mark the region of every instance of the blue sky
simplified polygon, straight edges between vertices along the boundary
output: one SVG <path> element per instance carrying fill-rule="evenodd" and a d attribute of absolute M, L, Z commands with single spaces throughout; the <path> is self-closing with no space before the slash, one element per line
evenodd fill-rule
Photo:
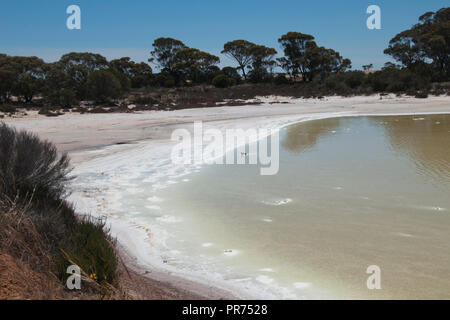
<path fill-rule="evenodd" d="M 1 0 L 0 5 L 0 52 L 12 55 L 37 55 L 47 61 L 55 61 L 64 53 L 71 51 L 88 51 L 101 53 L 109 59 L 128 56 L 137 61 L 147 61 L 153 39 L 162 36 L 174 37 L 181 40 L 187 45 L 219 55 L 224 66 L 232 63 L 219 54 L 226 40 L 243 39 L 275 48 L 281 54 L 277 39 L 287 31 L 297 31 L 314 35 L 318 44 L 335 49 L 344 56 L 351 59 L 354 67 L 359 68 L 364 64 L 372 63 L 378 68 L 390 59 L 382 53 L 394 35 L 416 23 L 421 14 L 448 6 L 448 0 L 347 0 L 343 1 L 329 0 L 277 0 L 120 0 Z M 73 4 L 79 5 L 82 11 L 82 30 L 68 30 L 66 26 L 66 8 Z M 382 30 L 368 30 L 366 26 L 366 8 L 373 3 L 381 8 Z"/>

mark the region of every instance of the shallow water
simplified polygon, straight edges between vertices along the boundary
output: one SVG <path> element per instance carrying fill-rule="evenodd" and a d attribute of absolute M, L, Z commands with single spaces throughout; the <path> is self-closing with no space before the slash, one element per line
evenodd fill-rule
<path fill-rule="evenodd" d="M 120 220 L 131 222 L 138 228 L 127 235 L 127 242 L 144 255 L 151 255 L 171 270 L 202 278 L 257 298 L 334 298 L 381 299 L 450 298 L 450 115 L 424 115 L 418 116 L 362 117 L 336 118 L 303 122 L 280 130 L 280 172 L 273 176 L 261 176 L 257 165 L 209 165 L 187 168 L 170 166 L 170 159 L 156 160 L 146 158 L 145 148 L 132 155 L 128 152 L 114 160 L 126 159 L 126 165 L 121 164 L 100 174 L 96 166 L 81 172 L 73 187 L 82 193 L 79 199 L 88 198 L 96 201 L 97 213 L 105 212 Z M 381 271 L 381 290 L 367 290 L 367 267 L 377 264 Z M 144 238 L 152 247 L 141 246 L 137 238 Z"/>
<path fill-rule="evenodd" d="M 260 176 L 258 166 L 240 165 L 211 165 L 174 182 L 178 182 L 149 196 L 146 214 L 153 214 L 160 223 L 166 224 L 169 231 L 167 263 L 181 266 L 190 261 L 191 266 L 199 271 L 223 274 L 228 281 L 250 288 L 254 286 L 264 295 L 286 298 L 450 298 L 450 116 L 446 115 L 340 118 L 311 121 L 290 126 L 281 130 L 280 172 L 273 176 Z M 381 290 L 369 290 L 365 284 L 369 275 L 365 271 L 372 264 L 381 268 Z"/>

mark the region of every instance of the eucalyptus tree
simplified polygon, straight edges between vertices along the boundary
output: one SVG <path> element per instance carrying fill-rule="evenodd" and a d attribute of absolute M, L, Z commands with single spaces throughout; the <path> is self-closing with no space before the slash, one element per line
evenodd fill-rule
<path fill-rule="evenodd" d="M 274 48 L 267 47 L 262 45 L 254 45 L 249 50 L 251 55 L 250 76 L 253 81 L 257 82 L 265 80 L 272 71 L 273 67 L 277 64 L 274 58 L 277 52 Z"/>
<path fill-rule="evenodd" d="M 178 50 L 175 56 L 174 63 L 172 67 L 175 74 L 183 81 L 190 80 L 195 83 L 199 83 L 206 81 L 208 73 L 212 73 L 220 70 L 215 66 L 221 61 L 218 57 L 208 53 L 199 50 L 194 48 L 189 48 L 185 47 L 185 48 Z"/>
<path fill-rule="evenodd" d="M 100 54 L 88 53 L 77 53 L 73 52 L 62 56 L 58 63 L 68 77 L 69 85 L 75 92 L 78 99 L 82 100 L 87 98 L 88 96 L 87 80 L 92 72 L 100 70 L 105 70 L 109 68 L 108 60 Z"/>
<path fill-rule="evenodd" d="M 143 62 L 139 63 L 134 62 L 128 57 L 124 57 L 122 58 L 113 60 L 109 63 L 111 70 L 113 70 L 116 75 L 122 75 L 128 78 L 133 88 L 139 88 L 149 84 L 151 80 L 152 74 L 152 68 L 148 64 Z"/>
<path fill-rule="evenodd" d="M 435 70 L 441 80 L 448 80 L 450 76 L 450 7 L 446 7 L 434 12 L 428 12 L 419 17 L 419 22 L 409 29 L 401 32 L 391 39 L 388 48 L 383 52 L 391 56 L 405 67 L 418 72 L 425 70 L 424 66 L 429 65 Z"/>
<path fill-rule="evenodd" d="M 12 93 L 25 103 L 32 103 L 33 97 L 42 92 L 44 84 L 46 72 L 46 63 L 41 59 L 37 57 L 27 57 L 15 56 L 10 58 L 11 69 L 13 72 Z"/>
<path fill-rule="evenodd" d="M 312 81 L 316 75 L 326 76 L 327 74 L 345 71 L 351 67 L 351 61 L 342 57 L 337 51 L 317 45 L 312 35 L 305 34 L 297 32 L 288 32 L 278 40 L 284 51 L 284 57 L 276 59 L 279 64 L 287 73 L 291 75 L 294 80 L 299 73 L 304 81 Z"/>
<path fill-rule="evenodd" d="M 176 55 L 179 50 L 186 48 L 186 47 L 182 41 L 171 38 L 166 38 L 162 37 L 155 40 L 152 45 L 154 49 L 151 52 L 151 58 L 147 61 L 157 64 L 162 72 L 166 72 L 170 74 L 174 73 L 174 65 L 176 62 Z"/>
<path fill-rule="evenodd" d="M 238 70 L 239 68 L 245 80 L 247 79 L 247 75 L 246 70 L 250 65 L 252 61 L 252 55 L 251 50 L 255 45 L 255 44 L 246 40 L 234 40 L 224 44 L 224 48 L 221 53 L 229 57 L 230 58 L 235 60 L 238 65 Z"/>
<path fill-rule="evenodd" d="M 10 56 L 4 54 L 0 54 L 0 102 L 9 102 L 11 97 L 15 78 L 16 78 L 17 72 L 15 71 L 14 64 Z"/>
<path fill-rule="evenodd" d="M 90 74 L 87 83 L 88 87 L 88 91 L 89 97 L 93 100 L 98 103 L 103 103 L 107 102 L 111 99 L 115 99 L 119 97 L 122 91 L 122 87 L 120 82 L 115 75 L 111 72 L 107 70 L 96 70 Z"/>
<path fill-rule="evenodd" d="M 313 42 L 314 38 L 312 35 L 295 32 L 288 32 L 280 37 L 278 41 L 283 49 L 284 53 L 284 57 L 276 59 L 279 64 L 286 72 L 292 76 L 294 80 L 298 74 L 302 75 L 303 79 L 305 79 L 307 70 L 305 58 L 305 53 L 307 49 L 307 44 Z"/>

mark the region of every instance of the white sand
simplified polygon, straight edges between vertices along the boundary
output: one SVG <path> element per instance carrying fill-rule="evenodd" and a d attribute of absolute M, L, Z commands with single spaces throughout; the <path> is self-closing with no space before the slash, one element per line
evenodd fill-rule
<path fill-rule="evenodd" d="M 119 196 L 113 187 L 118 184 L 139 192 L 129 181 L 144 168 L 152 173 L 148 181 L 154 183 L 154 188 L 163 187 L 175 176 L 180 177 L 191 170 L 199 170 L 195 167 L 185 168 L 171 164 L 169 155 L 174 142 L 169 141 L 172 131 L 177 128 L 190 128 L 193 122 L 201 120 L 207 125 L 211 125 L 222 130 L 229 128 L 279 128 L 296 122 L 331 117 L 369 115 L 389 115 L 412 114 L 416 115 L 432 113 L 450 113 L 450 97 L 446 96 L 421 99 L 389 95 L 380 100 L 379 96 L 343 98 L 339 97 L 326 98 L 322 100 L 312 99 L 297 99 L 270 97 L 259 97 L 265 104 L 259 105 L 190 109 L 129 114 L 68 114 L 55 118 L 49 118 L 32 113 L 24 118 L 4 118 L 4 122 L 19 128 L 30 130 L 55 143 L 60 150 L 69 152 L 75 167 L 74 174 L 104 174 L 106 180 L 98 184 L 94 180 L 89 187 L 74 185 L 74 193 L 71 198 L 79 211 L 107 216 L 113 233 L 130 256 L 136 259 L 137 264 L 145 268 L 151 267 L 159 271 L 149 276 L 172 281 L 173 284 L 203 293 L 207 296 L 215 298 L 228 297 L 222 290 L 216 290 L 215 286 L 232 293 L 239 298 L 277 298 L 273 296 L 261 295 L 254 291 L 238 291 L 233 287 L 228 287 L 220 278 L 212 279 L 205 275 L 182 271 L 165 263 L 161 257 L 165 239 L 165 229 L 154 226 L 148 226 L 135 220 L 128 220 L 114 214 Z M 156 210 L 159 199 L 152 199 L 148 204 Z M 169 223 L 177 223 L 167 215 L 164 222 Z M 267 278 L 260 278 L 262 284 L 266 282 Z M 196 287 L 191 284 L 197 282 L 201 283 Z M 272 102 L 290 102 L 285 104 Z"/>
<path fill-rule="evenodd" d="M 101 114 L 66 114 L 55 118 L 39 115 L 35 112 L 29 112 L 29 116 L 18 118 L 5 117 L 2 121 L 38 133 L 41 137 L 49 139 L 57 145 L 60 150 L 72 152 L 74 162 L 92 158 L 102 155 L 96 148 L 102 146 L 107 146 L 125 142 L 148 140 L 164 144 L 175 126 L 192 123 L 199 120 L 206 122 L 214 122 L 215 126 L 224 128 L 229 127 L 239 127 L 244 129 L 248 127 L 276 127 L 276 125 L 291 123 L 308 117 L 313 118 L 322 117 L 351 115 L 436 113 L 449 112 L 450 108 L 450 97 L 446 96 L 423 99 L 417 99 L 409 97 L 397 97 L 393 95 L 385 96 L 381 101 L 379 95 L 346 98 L 338 97 L 329 97 L 322 100 L 314 99 L 295 99 L 283 97 L 258 97 L 265 104 L 244 106 L 188 109 L 172 111 L 161 111 L 127 114 L 123 113 Z M 270 104 L 277 101 L 290 103 L 286 104 L 277 103 Z M 123 146 L 118 149 L 126 149 L 131 146 Z M 82 156 L 75 151 L 83 151 Z M 92 152 L 84 152 L 91 148 Z"/>

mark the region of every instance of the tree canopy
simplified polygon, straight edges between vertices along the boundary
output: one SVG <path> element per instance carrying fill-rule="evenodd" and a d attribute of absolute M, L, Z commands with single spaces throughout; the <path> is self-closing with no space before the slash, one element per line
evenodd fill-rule
<path fill-rule="evenodd" d="M 174 65 L 176 62 L 176 55 L 179 50 L 186 48 L 186 47 L 182 41 L 171 38 L 164 38 L 162 37 L 155 40 L 152 45 L 154 49 L 151 53 L 151 57 L 148 62 L 156 63 L 159 67 L 162 72 L 174 73 Z"/>
<path fill-rule="evenodd" d="M 151 83 L 152 69 L 148 64 L 143 62 L 137 63 L 131 60 L 130 57 L 123 57 L 123 58 L 112 60 L 109 64 L 111 69 L 120 74 L 126 76 L 129 80 L 133 88 L 137 88 L 142 87 Z"/>
<path fill-rule="evenodd" d="M 272 73 L 272 69 L 276 66 L 276 62 L 274 58 L 277 53 L 275 49 L 271 48 L 261 45 L 253 45 L 249 50 L 251 59 L 250 72 L 251 79 L 255 82 L 262 81 L 267 78 L 268 74 Z"/>
<path fill-rule="evenodd" d="M 0 96 L 3 101 L 9 101 L 11 95 L 15 95 L 25 103 L 30 103 L 35 95 L 37 95 L 43 88 L 46 72 L 46 65 L 44 61 L 37 57 L 23 57 L 15 56 L 11 57 L 6 55 L 0 55 Z"/>
<path fill-rule="evenodd" d="M 110 68 L 107 59 L 99 54 L 91 53 L 77 53 L 73 52 L 62 56 L 58 63 L 67 77 L 68 86 L 70 86 L 75 92 L 78 99 L 82 100 L 87 98 L 88 96 L 87 80 L 91 73 L 98 70 L 104 70 Z"/>
<path fill-rule="evenodd" d="M 217 70 L 213 67 L 221 61 L 217 56 L 198 50 L 199 49 L 185 47 L 185 48 L 178 50 L 175 56 L 173 67 L 174 72 L 182 81 L 190 80 L 197 83 L 205 80 L 208 74 Z"/>
<path fill-rule="evenodd" d="M 441 9 L 436 12 L 427 12 L 419 18 L 419 22 L 409 29 L 401 32 L 391 39 L 388 48 L 383 52 L 391 56 L 405 67 L 412 69 L 422 68 L 423 65 L 429 63 L 433 69 L 437 72 L 438 79 L 444 80 L 449 78 L 450 74 L 450 7 Z"/>
<path fill-rule="evenodd" d="M 224 44 L 224 48 L 221 53 L 227 56 L 236 61 L 243 75 L 244 79 L 247 79 L 246 69 L 252 61 L 252 55 L 251 50 L 255 45 L 255 44 L 246 40 L 234 40 Z"/>
<path fill-rule="evenodd" d="M 278 41 L 284 50 L 284 57 L 276 59 L 282 68 L 295 79 L 299 73 L 304 81 L 311 81 L 316 75 L 337 72 L 341 72 L 351 68 L 351 60 L 343 58 L 340 54 L 332 49 L 328 49 L 324 47 L 319 47 L 314 40 L 314 36 L 297 32 L 289 32 L 280 38 L 279 37 Z"/>
<path fill-rule="evenodd" d="M 89 97 L 99 103 L 107 102 L 110 98 L 114 99 L 119 97 L 121 89 L 121 85 L 118 79 L 110 71 L 104 70 L 98 70 L 91 73 L 87 81 Z"/>
<path fill-rule="evenodd" d="M 288 74 L 292 75 L 295 80 L 296 74 L 301 74 L 305 79 L 306 73 L 305 56 L 305 52 L 307 48 L 307 44 L 313 41 L 314 37 L 311 35 L 305 34 L 298 32 L 288 32 L 280 37 L 278 41 L 283 49 L 285 57 L 279 58 L 278 60 L 279 64 Z"/>

